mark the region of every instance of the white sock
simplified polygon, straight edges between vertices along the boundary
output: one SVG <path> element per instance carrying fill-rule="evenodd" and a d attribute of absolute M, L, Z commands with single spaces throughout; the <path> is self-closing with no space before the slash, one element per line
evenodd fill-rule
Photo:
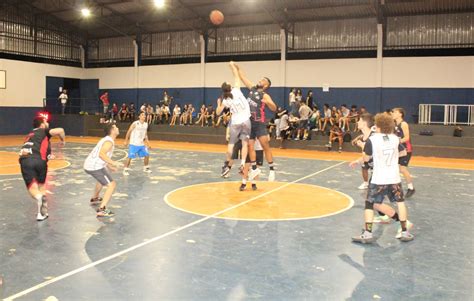
<path fill-rule="evenodd" d="M 413 190 L 414 188 L 413 183 L 409 183 L 407 184 L 408 188 L 408 189 Z"/>
<path fill-rule="evenodd" d="M 367 185 L 368 185 L 368 182 L 366 181 L 362 184 Z"/>
<path fill-rule="evenodd" d="M 149 165 L 145 165 L 144 168 L 145 169 L 149 169 Z"/>
<path fill-rule="evenodd" d="M 246 185 L 247 181 L 246 179 L 242 179 L 242 184 Z"/>
<path fill-rule="evenodd" d="M 245 161 L 247 160 L 243 159 L 241 161 L 241 165 L 244 166 L 245 166 Z"/>
<path fill-rule="evenodd" d="M 43 196 L 42 194 L 39 194 L 35 196 L 36 201 L 37 200 L 38 211 L 39 215 L 41 213 L 41 209 Z"/>

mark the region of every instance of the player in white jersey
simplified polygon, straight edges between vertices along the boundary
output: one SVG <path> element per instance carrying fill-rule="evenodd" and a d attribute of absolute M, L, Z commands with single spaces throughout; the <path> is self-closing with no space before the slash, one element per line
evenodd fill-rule
<path fill-rule="evenodd" d="M 129 151 L 127 160 L 123 171 L 123 175 L 128 176 L 131 169 L 129 167 L 132 159 L 136 158 L 137 156 L 140 158 L 144 158 L 144 172 L 148 173 L 152 172 L 149 166 L 149 154 L 148 149 L 150 149 L 149 141 L 147 135 L 148 125 L 145 121 L 146 116 L 144 112 L 140 112 L 139 119 L 131 124 L 125 138 L 125 146 L 129 146 Z"/>
<path fill-rule="evenodd" d="M 382 204 L 386 195 L 391 202 L 397 202 L 398 212 L 397 218 L 400 222 L 401 230 L 400 241 L 410 241 L 414 238 L 407 228 L 407 218 L 408 214 L 404 199 L 398 165 L 399 151 L 404 149 L 399 142 L 398 138 L 394 133 L 394 124 L 390 115 L 386 113 L 382 113 L 375 116 L 376 133 L 370 136 L 364 147 L 364 156 L 360 163 L 361 165 L 373 158 L 373 171 L 371 180 L 368 188 L 368 192 L 365 207 L 365 228 L 359 236 L 352 237 L 353 242 L 366 243 L 370 243 L 374 241 L 372 230 L 374 213 L 373 211 L 375 206 L 384 213 L 383 206 L 388 206 Z"/>
<path fill-rule="evenodd" d="M 97 217 L 109 217 L 115 214 L 106 208 L 116 187 L 116 183 L 109 174 L 109 170 L 116 171 L 121 164 L 120 162 L 114 161 L 111 158 L 113 153 L 115 140 L 119 134 L 119 130 L 115 124 L 107 124 L 105 130 L 106 136 L 101 139 L 86 159 L 83 166 L 86 173 L 87 173 L 94 177 L 98 182 L 95 187 L 94 193 L 91 199 L 91 204 L 96 204 L 100 202 L 100 206 L 97 210 Z M 98 197 L 103 186 L 107 187 L 105 192 L 103 198 Z"/>
<path fill-rule="evenodd" d="M 232 115 L 231 120 L 229 125 L 230 129 L 230 135 L 226 157 L 223 168 L 222 175 L 224 177 L 229 173 L 231 168 L 229 164 L 235 144 L 240 140 L 242 141 L 241 160 L 240 173 L 242 173 L 245 165 L 245 161 L 248 153 L 248 143 L 250 136 L 251 127 L 250 118 L 250 109 L 249 104 L 246 98 L 242 93 L 240 89 L 240 79 L 235 65 L 231 61 L 230 65 L 234 76 L 234 86 L 232 89 L 231 83 L 225 82 L 221 85 L 223 94 L 222 101 L 219 97 L 216 110 L 216 112 L 219 116 L 225 108 L 229 108 Z"/>

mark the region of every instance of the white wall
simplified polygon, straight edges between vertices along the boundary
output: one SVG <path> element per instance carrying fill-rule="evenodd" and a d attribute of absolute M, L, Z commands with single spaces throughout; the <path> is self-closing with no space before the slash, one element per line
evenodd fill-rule
<path fill-rule="evenodd" d="M 452 88 L 463 88 L 474 87 L 474 56 L 466 56 L 462 57 L 416 57 L 394 58 L 383 58 L 383 65 L 382 83 L 383 87 L 406 87 L 431 88 L 435 87 Z"/>
<path fill-rule="evenodd" d="M 46 94 L 46 76 L 66 77 L 75 78 L 83 78 L 83 69 L 79 68 L 45 64 L 18 61 L 14 60 L 8 60 L 2 59 L 0 62 L 0 70 L 6 70 L 7 89 L 0 89 L 0 106 L 31 107 L 39 107 L 43 105 L 43 99 Z"/>

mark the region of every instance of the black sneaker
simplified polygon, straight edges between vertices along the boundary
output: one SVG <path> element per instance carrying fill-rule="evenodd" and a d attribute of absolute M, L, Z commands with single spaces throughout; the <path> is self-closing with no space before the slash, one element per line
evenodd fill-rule
<path fill-rule="evenodd" d="M 231 168 L 228 166 L 223 166 L 222 168 L 221 177 L 223 177 L 227 176 L 230 172 Z"/>
<path fill-rule="evenodd" d="M 48 217 L 48 213 L 47 202 L 46 196 L 43 196 L 42 198 L 42 202 L 40 210 L 40 214 L 43 216 L 44 216 Z"/>
<path fill-rule="evenodd" d="M 406 193 L 405 197 L 408 198 L 412 197 L 415 193 L 415 189 L 408 189 Z"/>
<path fill-rule="evenodd" d="M 90 200 L 90 204 L 93 205 L 97 205 L 101 203 L 103 199 L 100 197 L 96 197 L 98 198 L 91 198 Z"/>
<path fill-rule="evenodd" d="M 252 190 L 255 190 L 253 191 L 257 190 L 257 185 L 256 184 L 252 184 Z"/>
<path fill-rule="evenodd" d="M 239 186 L 239 191 L 244 191 L 246 188 L 246 184 L 241 184 L 240 188 Z"/>

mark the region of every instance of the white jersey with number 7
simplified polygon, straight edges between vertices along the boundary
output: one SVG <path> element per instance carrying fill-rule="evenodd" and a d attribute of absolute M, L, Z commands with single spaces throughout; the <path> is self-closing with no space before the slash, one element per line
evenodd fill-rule
<path fill-rule="evenodd" d="M 240 89 L 234 87 L 231 91 L 233 98 L 228 98 L 224 99 L 222 103 L 225 107 L 229 108 L 231 113 L 232 113 L 231 122 L 234 125 L 240 124 L 250 119 L 250 109 L 249 104 L 246 97 L 242 93 Z"/>
<path fill-rule="evenodd" d="M 382 185 L 397 184 L 401 182 L 398 160 L 399 158 L 399 138 L 393 134 L 388 134 L 376 133 L 371 135 L 364 148 L 364 152 L 368 155 L 373 157 L 373 171 L 371 183 L 378 185 Z"/>

